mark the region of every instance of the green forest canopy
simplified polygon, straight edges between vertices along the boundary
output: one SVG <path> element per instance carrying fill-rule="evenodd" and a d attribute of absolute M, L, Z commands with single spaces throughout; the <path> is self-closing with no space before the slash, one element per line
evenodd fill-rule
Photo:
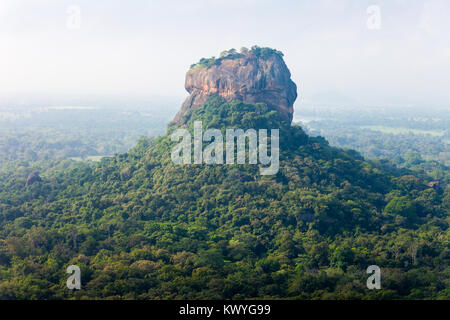
<path fill-rule="evenodd" d="M 176 124 L 169 126 L 168 133 L 152 141 L 144 138 L 129 152 L 106 158 L 97 163 L 62 164 L 47 172 L 42 181 L 25 188 L 25 175 L 19 170 L 0 175 L 0 299 L 234 299 L 257 298 L 332 299 L 449 299 L 449 233 L 450 189 L 428 187 L 429 178 L 416 176 L 406 169 L 398 169 L 387 161 L 367 162 L 356 151 L 346 151 L 329 146 L 324 138 L 307 136 L 299 126 L 291 126 L 279 120 L 277 113 L 264 104 L 246 104 L 239 101 L 226 102 L 219 97 L 211 97 L 203 107 L 193 111 L 187 124 L 188 129 L 196 119 L 202 120 L 205 128 L 280 128 L 280 170 L 276 176 L 260 176 L 255 165 L 174 165 L 170 159 L 171 142 L 169 136 Z M 70 292 L 66 287 L 66 267 L 72 264 L 80 266 L 82 273 L 82 290 Z M 382 290 L 368 290 L 365 284 L 367 267 L 374 263 L 382 268 Z"/>

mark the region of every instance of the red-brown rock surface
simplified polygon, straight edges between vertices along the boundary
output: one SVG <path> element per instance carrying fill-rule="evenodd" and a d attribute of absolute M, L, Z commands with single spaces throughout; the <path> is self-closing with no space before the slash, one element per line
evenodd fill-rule
<path fill-rule="evenodd" d="M 31 172 L 27 178 L 26 184 L 26 188 L 27 187 L 35 183 L 36 182 L 40 182 L 43 180 L 40 177 L 38 172 Z"/>
<path fill-rule="evenodd" d="M 297 97 L 297 87 L 291 79 L 291 75 L 280 53 L 270 49 L 264 49 L 272 51 L 265 52 L 264 56 L 253 50 L 240 53 L 235 53 L 216 60 L 208 65 L 196 64 L 186 73 L 185 88 L 190 94 L 183 104 L 181 109 L 174 118 L 174 122 L 183 123 L 184 121 L 182 116 L 191 110 L 200 107 L 206 100 L 209 95 L 216 94 L 229 101 L 236 99 L 249 103 L 255 103 L 262 102 L 276 108 L 279 112 L 282 118 L 290 123 L 293 116 L 293 104 Z"/>

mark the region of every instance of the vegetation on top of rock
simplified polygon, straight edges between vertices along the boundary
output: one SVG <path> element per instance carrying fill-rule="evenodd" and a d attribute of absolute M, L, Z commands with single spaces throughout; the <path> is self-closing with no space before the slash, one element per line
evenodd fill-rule
<path fill-rule="evenodd" d="M 275 54 L 279 55 L 280 57 L 284 56 L 282 52 L 268 47 L 260 47 L 255 45 L 251 47 L 251 49 L 244 47 L 241 48 L 240 52 L 233 48 L 229 50 L 221 51 L 219 58 L 214 57 L 208 58 L 201 58 L 198 62 L 191 65 L 190 68 L 203 67 L 210 67 L 214 65 L 219 65 L 223 60 L 228 59 L 237 59 L 242 57 L 245 55 L 251 54 L 258 58 L 267 59 L 270 55 Z"/>
<path fill-rule="evenodd" d="M 254 46 L 249 50 L 243 48 L 239 54 L 235 49 L 223 51 L 220 58 L 202 59 L 200 64 L 209 68 L 193 67 L 186 72 L 185 88 L 190 94 L 185 100 L 181 108 L 174 118 L 174 122 L 183 123 L 184 115 L 192 109 L 200 108 L 211 94 L 218 95 L 227 101 L 238 100 L 254 104 L 260 102 L 272 106 L 288 122 L 292 122 L 293 112 L 293 105 L 297 97 L 297 87 L 291 78 L 291 74 L 283 59 L 282 53 L 273 49 Z"/>

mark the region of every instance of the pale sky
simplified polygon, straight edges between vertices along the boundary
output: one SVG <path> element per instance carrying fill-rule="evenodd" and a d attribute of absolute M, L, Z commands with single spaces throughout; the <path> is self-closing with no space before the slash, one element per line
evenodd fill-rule
<path fill-rule="evenodd" d="M 184 76 L 190 65 L 202 57 L 217 56 L 225 49 L 256 45 L 273 47 L 284 52 L 286 62 L 299 89 L 299 101 L 314 102 L 334 97 L 340 97 L 363 104 L 436 105 L 450 106 L 450 0 L 306 0 L 302 1 L 234 0 L 181 0 L 177 1 L 123 0 L 0 0 L 0 96 L 9 95 L 57 94 L 84 95 L 153 95 L 182 97 L 188 94 L 184 91 Z M 366 9 L 375 4 L 380 10 L 380 29 L 369 29 L 367 24 L 374 12 Z"/>

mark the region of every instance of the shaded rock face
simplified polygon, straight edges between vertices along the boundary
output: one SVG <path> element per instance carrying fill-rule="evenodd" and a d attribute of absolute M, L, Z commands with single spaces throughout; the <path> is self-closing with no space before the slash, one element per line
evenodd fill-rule
<path fill-rule="evenodd" d="M 27 179 L 26 184 L 25 186 L 27 187 L 37 182 L 41 182 L 43 180 L 40 177 L 38 172 L 33 172 L 31 173 L 30 173 Z"/>
<path fill-rule="evenodd" d="M 190 94 L 183 104 L 181 109 L 174 118 L 175 122 L 184 124 L 183 115 L 193 109 L 200 107 L 207 99 L 209 95 L 216 94 L 229 101 L 237 99 L 249 103 L 255 103 L 262 102 L 273 107 L 278 110 L 281 117 L 290 124 L 293 116 L 293 104 L 297 97 L 297 86 L 291 79 L 291 75 L 281 55 L 274 53 L 264 58 L 258 57 L 250 51 L 230 58 L 221 59 L 217 64 L 208 67 L 204 66 L 197 66 L 190 69 L 186 74 L 185 87 Z"/>

